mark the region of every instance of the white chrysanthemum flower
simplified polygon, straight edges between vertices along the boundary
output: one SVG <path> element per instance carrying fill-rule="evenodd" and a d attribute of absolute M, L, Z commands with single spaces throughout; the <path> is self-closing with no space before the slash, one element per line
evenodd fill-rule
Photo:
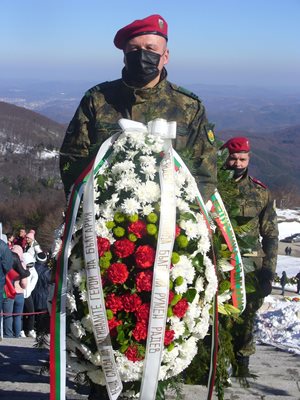
<path fill-rule="evenodd" d="M 150 213 L 154 211 L 154 207 L 153 207 L 149 204 L 145 205 L 142 208 L 142 215 L 146 216 L 150 214 Z"/>
<path fill-rule="evenodd" d="M 168 322 L 170 322 L 170 329 L 175 331 L 174 339 L 177 339 L 184 334 L 185 330 L 185 326 L 184 322 L 179 319 L 179 318 L 175 316 L 171 316 L 173 317 L 168 318 Z"/>
<path fill-rule="evenodd" d="M 106 238 L 111 242 L 109 243 L 113 244 L 115 240 L 110 230 L 106 227 L 106 223 L 107 221 L 106 219 L 102 218 L 100 218 L 95 221 L 95 228 L 96 234 L 97 236 Z M 112 216 L 112 217 L 107 220 L 112 220 L 113 220 L 114 212 Z"/>
<path fill-rule="evenodd" d="M 85 270 L 81 270 L 78 272 L 74 273 L 73 278 L 73 283 L 75 287 L 79 287 L 82 282 L 86 279 L 86 275 Z"/>
<path fill-rule="evenodd" d="M 81 324 L 80 321 L 72 321 L 70 325 L 71 332 L 76 338 L 80 339 L 84 336 L 86 335 L 85 330 Z"/>
<path fill-rule="evenodd" d="M 141 376 L 143 369 L 143 361 L 139 361 L 133 362 L 127 359 L 127 357 L 121 353 L 117 351 L 115 353 L 116 358 L 116 362 L 122 381 L 129 382 L 127 381 L 139 380 Z"/>
<path fill-rule="evenodd" d="M 99 215 L 101 215 L 101 219 L 102 217 L 105 221 L 109 220 L 112 220 L 114 215 L 114 211 L 112 207 L 111 206 L 107 206 L 106 202 L 105 204 L 99 205 Z"/>
<path fill-rule="evenodd" d="M 123 212 L 129 215 L 133 215 L 138 213 L 140 209 L 140 204 L 136 199 L 132 198 L 126 198 L 121 205 L 121 208 Z"/>
<path fill-rule="evenodd" d="M 156 135 L 148 134 L 147 137 L 147 141 L 149 144 L 148 146 L 149 150 L 155 153 L 159 153 L 163 151 L 164 145 L 164 140 L 160 137 Z"/>
<path fill-rule="evenodd" d="M 140 184 L 140 180 L 136 174 L 132 172 L 133 173 L 126 173 L 122 174 L 117 182 L 115 182 L 115 190 L 118 191 L 122 191 L 122 190 L 127 192 L 130 191 L 134 191 L 139 184 Z"/>
<path fill-rule="evenodd" d="M 125 134 L 121 134 L 115 142 L 114 141 L 113 147 L 115 152 L 117 153 L 123 151 L 125 151 L 125 147 L 127 140 Z"/>
<path fill-rule="evenodd" d="M 146 178 L 153 180 L 158 170 L 158 168 L 156 165 L 156 160 L 154 157 L 150 156 L 141 156 L 139 159 L 141 166 L 141 172 L 146 175 Z"/>
<path fill-rule="evenodd" d="M 178 208 L 179 212 L 183 213 L 187 213 L 191 211 L 190 210 L 188 203 L 186 202 L 181 198 L 178 198 L 177 196 L 176 201 L 176 207 Z"/>
<path fill-rule="evenodd" d="M 83 327 L 84 327 L 87 332 L 92 333 L 93 331 L 93 324 L 92 319 L 90 315 L 91 314 L 89 314 L 85 315 L 81 320 L 81 323 Z"/>
<path fill-rule="evenodd" d="M 196 346 L 197 341 L 195 337 L 192 336 L 183 342 L 180 350 L 180 354 L 181 358 L 191 357 L 191 360 L 197 352 L 197 344 Z M 192 358 L 191 356 L 192 354 Z"/>
<path fill-rule="evenodd" d="M 170 352 L 168 349 L 164 349 L 163 352 L 162 359 L 162 363 L 164 363 L 168 364 L 172 363 L 176 360 L 179 355 L 179 350 L 177 345 L 175 345 L 173 349 Z"/>
<path fill-rule="evenodd" d="M 180 221 L 180 225 L 179 223 L 180 228 L 184 229 L 187 237 L 188 237 L 189 240 L 197 238 L 201 233 L 201 229 L 199 229 L 199 225 L 192 220 L 190 219 L 188 220 L 184 220 Z"/>
<path fill-rule="evenodd" d="M 135 170 L 135 166 L 134 162 L 127 160 L 126 161 L 118 163 L 115 163 L 111 168 L 111 172 L 113 175 L 124 174 L 124 172 L 128 173 Z"/>
<path fill-rule="evenodd" d="M 195 270 L 192 264 L 192 263 L 188 257 L 184 255 L 181 255 L 180 258 L 179 262 L 175 264 L 171 270 L 170 274 L 174 281 L 177 277 L 181 276 L 185 279 L 187 283 L 191 284 L 193 281 L 195 274 Z"/>
<path fill-rule="evenodd" d="M 66 308 L 70 310 L 70 312 L 76 311 L 77 309 L 76 303 L 75 296 L 69 293 L 67 293 L 66 302 Z"/>
<path fill-rule="evenodd" d="M 176 185 L 177 187 L 182 188 L 184 185 L 186 181 L 186 175 L 183 171 L 181 167 L 175 174 L 175 179 Z"/>
<path fill-rule="evenodd" d="M 145 145 L 145 138 L 147 133 L 146 129 L 142 128 L 137 130 L 132 129 L 130 130 L 126 130 L 125 132 L 127 139 L 128 143 L 137 149 L 142 149 Z"/>
<path fill-rule="evenodd" d="M 179 285 L 176 284 L 176 285 L 174 289 L 175 293 L 180 294 L 182 294 L 186 292 L 188 288 L 188 286 L 186 280 L 185 280 Z"/>
<path fill-rule="evenodd" d="M 157 202 L 160 198 L 161 193 L 159 185 L 156 183 L 151 181 L 147 181 L 147 182 L 141 184 L 136 187 L 135 194 L 136 197 L 142 204 L 151 203 Z"/>
<path fill-rule="evenodd" d="M 205 301 L 210 302 L 211 302 L 213 298 L 216 293 L 218 285 L 218 282 L 214 266 L 211 261 L 207 256 L 204 256 L 204 259 L 203 259 L 205 267 L 206 267 L 205 271 L 205 275 L 208 282 L 208 284 L 205 291 Z"/>
<path fill-rule="evenodd" d="M 200 277 L 197 277 L 195 284 L 195 288 L 197 291 L 199 293 L 204 291 L 204 278 L 202 276 L 198 276 Z"/>

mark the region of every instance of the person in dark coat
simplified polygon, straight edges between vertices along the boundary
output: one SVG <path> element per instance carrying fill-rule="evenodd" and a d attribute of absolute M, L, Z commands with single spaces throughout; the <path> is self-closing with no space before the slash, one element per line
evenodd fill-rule
<path fill-rule="evenodd" d="M 281 295 L 284 296 L 285 290 L 285 285 L 286 285 L 288 280 L 287 275 L 285 271 L 283 271 L 282 274 L 280 281 L 280 283 L 282 287 L 282 291 Z"/>
<path fill-rule="evenodd" d="M 47 256 L 45 252 L 41 252 L 37 254 L 36 259 L 35 268 L 37 272 L 38 276 L 38 280 L 36 285 L 32 293 L 34 305 L 35 312 L 45 312 L 42 314 L 36 314 L 36 329 L 37 335 L 44 334 L 48 334 L 50 326 L 49 325 L 50 320 L 47 306 L 48 288 L 51 278 L 51 274 L 50 270 L 47 265 Z"/>
<path fill-rule="evenodd" d="M 297 294 L 300 294 L 300 272 L 298 272 L 297 276 L 296 274 L 297 286 Z"/>

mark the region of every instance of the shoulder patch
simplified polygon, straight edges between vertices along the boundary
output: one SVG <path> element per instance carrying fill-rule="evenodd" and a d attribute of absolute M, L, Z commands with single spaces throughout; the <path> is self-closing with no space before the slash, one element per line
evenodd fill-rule
<path fill-rule="evenodd" d="M 178 86 L 174 84 L 170 83 L 171 86 L 173 90 L 174 90 L 185 95 L 194 99 L 200 101 L 199 97 L 197 95 L 190 91 L 180 86 Z"/>
<path fill-rule="evenodd" d="M 264 189 L 268 189 L 266 188 L 268 187 L 259 180 L 251 176 L 248 177 L 252 180 L 251 181 L 260 186 L 264 188 Z"/>
<path fill-rule="evenodd" d="M 209 126 L 205 126 L 204 128 L 209 142 L 212 144 L 215 142 L 215 135 L 213 131 Z"/>

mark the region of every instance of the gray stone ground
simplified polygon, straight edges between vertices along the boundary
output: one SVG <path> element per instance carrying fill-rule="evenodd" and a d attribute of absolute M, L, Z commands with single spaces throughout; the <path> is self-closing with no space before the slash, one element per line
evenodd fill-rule
<path fill-rule="evenodd" d="M 232 379 L 232 387 L 225 390 L 225 400 L 300 400 L 300 356 L 290 354 L 270 346 L 258 345 L 256 354 L 250 358 L 250 366 L 251 372 L 255 373 L 256 377 L 248 379 L 248 388 L 241 386 L 237 380 Z M 49 400 L 49 375 L 40 373 L 47 363 L 48 350 L 40 350 L 34 347 L 35 341 L 29 338 L 21 338 L 19 339 L 4 339 L 0 344 L 0 399 L 7 400 Z M 87 400 L 87 387 L 77 385 L 70 375 L 67 382 L 68 387 L 67 400 Z M 207 391 L 204 386 L 185 386 L 183 399 L 187 400 L 206 399 Z M 218 396 L 212 398 L 216 400 Z"/>

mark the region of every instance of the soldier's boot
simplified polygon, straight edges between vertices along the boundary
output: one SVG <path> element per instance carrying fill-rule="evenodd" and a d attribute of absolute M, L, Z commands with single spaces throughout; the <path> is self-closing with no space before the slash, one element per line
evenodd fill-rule
<path fill-rule="evenodd" d="M 236 377 L 243 378 L 250 377 L 251 375 L 249 369 L 249 356 L 240 355 L 236 355 L 236 364 L 233 369 L 233 376 Z"/>

